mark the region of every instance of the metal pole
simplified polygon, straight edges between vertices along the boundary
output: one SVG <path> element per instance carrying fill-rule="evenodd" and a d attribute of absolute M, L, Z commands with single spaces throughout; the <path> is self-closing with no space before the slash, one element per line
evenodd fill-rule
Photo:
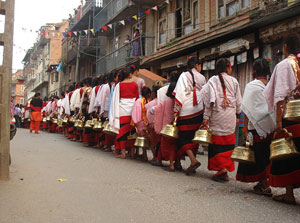
<path fill-rule="evenodd" d="M 113 69 L 117 68 L 116 67 L 116 61 L 115 52 L 116 48 L 115 50 L 116 42 L 116 25 L 117 23 L 112 24 L 114 25 L 114 42 L 113 40 L 114 44 L 114 49 L 113 47 L 114 50 L 113 51 L 114 65 Z"/>
<path fill-rule="evenodd" d="M 142 36 L 141 21 L 141 17 L 139 16 L 138 19 L 139 17 L 139 22 L 140 36 L 140 51 L 142 57 L 143 55 L 143 49 L 142 40 Z M 138 11 L 138 15 L 141 15 L 140 14 L 140 7 L 139 5 Z"/>
<path fill-rule="evenodd" d="M 78 83 L 80 81 L 79 74 L 79 70 L 80 54 L 80 49 L 81 41 L 81 37 L 79 34 L 78 43 L 77 54 L 76 63 L 75 74 L 75 78 L 74 78 L 76 83 Z"/>

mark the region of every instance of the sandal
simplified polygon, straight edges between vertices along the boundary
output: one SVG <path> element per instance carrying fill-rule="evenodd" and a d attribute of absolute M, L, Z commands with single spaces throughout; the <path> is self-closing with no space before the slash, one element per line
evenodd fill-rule
<path fill-rule="evenodd" d="M 272 195 L 272 192 L 270 187 L 263 188 L 261 184 L 259 182 L 257 185 L 253 187 L 253 191 L 255 194 L 262 195 L 269 197 L 273 196 Z"/>
<path fill-rule="evenodd" d="M 162 167 L 162 164 L 157 160 L 153 160 L 151 163 L 152 166 Z"/>
<path fill-rule="evenodd" d="M 175 169 L 171 169 L 168 165 L 168 167 L 162 168 L 166 171 L 171 172 L 175 172 Z"/>
<path fill-rule="evenodd" d="M 201 163 L 199 162 L 195 163 L 197 164 L 191 165 L 190 166 L 186 171 L 186 175 L 189 176 L 193 174 L 195 170 L 201 166 Z"/>
<path fill-rule="evenodd" d="M 296 202 L 294 197 L 293 200 L 291 200 L 287 199 L 285 195 L 277 195 L 279 196 L 275 196 L 274 195 L 273 200 L 279 202 L 286 204 L 294 205 L 298 205 L 297 204 Z"/>
<path fill-rule="evenodd" d="M 216 173 L 215 175 L 213 175 L 212 179 L 217 182 L 221 182 L 223 183 L 229 181 L 229 176 L 228 178 L 227 172 L 220 172 Z"/>

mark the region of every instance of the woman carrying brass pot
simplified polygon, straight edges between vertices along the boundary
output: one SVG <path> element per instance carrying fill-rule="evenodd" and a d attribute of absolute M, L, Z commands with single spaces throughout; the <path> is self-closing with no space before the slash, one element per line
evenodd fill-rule
<path fill-rule="evenodd" d="M 205 77 L 200 73 L 202 69 L 202 64 L 200 59 L 193 57 L 189 57 L 187 64 L 188 68 L 187 71 L 182 73 L 179 78 L 173 93 L 175 96 L 175 111 L 178 115 L 177 126 L 178 126 L 179 134 L 177 157 L 179 159 L 181 159 L 185 156 L 189 157 L 191 163 L 189 168 L 186 171 L 186 175 L 190 175 L 194 173 L 197 168 L 202 164 L 196 159 L 196 155 L 198 150 L 198 144 L 192 141 L 194 137 L 195 133 L 199 128 L 203 120 L 203 112 L 204 108 L 200 92 L 202 88 L 206 83 Z M 176 161 L 175 168 L 179 170 L 182 169 L 179 160 Z"/>
<path fill-rule="evenodd" d="M 268 82 L 267 77 L 270 73 L 270 69 L 268 61 L 265 59 L 257 59 L 253 65 L 253 76 L 254 80 L 246 85 L 241 108 L 245 114 L 244 129 L 245 139 L 252 141 L 253 145 L 251 149 L 254 149 L 255 160 L 255 164 L 239 163 L 236 179 L 242 182 L 250 183 L 259 182 L 254 188 L 254 193 L 267 196 L 272 196 L 272 191 L 268 184 L 268 177 L 270 169 L 270 149 L 269 149 L 272 137 L 272 133 L 275 129 L 275 117 L 274 112 L 269 112 L 266 100 L 263 93 Z"/>
<path fill-rule="evenodd" d="M 276 124 L 277 132 L 281 133 L 284 128 L 293 135 L 293 140 L 298 151 L 300 151 L 300 122 L 283 120 L 284 113 L 286 109 L 286 99 L 299 98 L 299 89 L 291 96 L 291 92 L 299 86 L 300 74 L 298 53 L 300 52 L 300 38 L 298 34 L 291 34 L 284 40 L 283 49 L 283 53 L 286 58 L 283 61 L 276 65 L 270 81 L 267 86 L 264 93 L 269 107 L 269 111 L 276 111 Z M 291 204 L 296 204 L 293 190 L 300 187 L 300 156 L 278 161 L 272 161 L 272 164 L 270 172 L 269 181 L 270 186 L 275 187 L 286 187 L 286 193 L 282 195 L 274 196 L 273 199 L 280 202 Z M 280 133 L 276 135 L 280 138 Z M 282 138 L 286 135 L 282 134 Z"/>
<path fill-rule="evenodd" d="M 122 70 L 121 74 L 120 83 L 117 84 L 114 90 L 109 113 L 109 124 L 113 129 L 118 131 L 118 135 L 116 137 L 115 146 L 116 150 L 121 151 L 121 153 L 117 158 L 126 159 L 126 149 L 129 149 L 133 158 L 133 150 L 134 140 L 128 140 L 128 136 L 129 136 L 132 129 L 131 123 L 132 119 L 131 114 L 132 116 L 132 110 L 135 102 L 139 97 L 138 85 L 134 82 L 133 77 L 135 70 L 132 66 Z"/>
<path fill-rule="evenodd" d="M 239 122 L 239 118 L 241 111 L 240 107 L 242 100 L 238 81 L 234 77 L 230 76 L 232 72 L 230 61 L 224 57 L 216 61 L 216 69 L 217 75 L 213 76 L 203 88 L 202 93 L 205 108 L 203 125 L 205 127 L 209 126 L 213 133 L 211 139 L 211 143 L 208 148 L 208 169 L 217 172 L 213 177 L 213 180 L 221 182 L 229 181 L 228 172 L 234 171 L 234 162 L 230 159 L 235 145 L 235 131 L 236 127 Z"/>

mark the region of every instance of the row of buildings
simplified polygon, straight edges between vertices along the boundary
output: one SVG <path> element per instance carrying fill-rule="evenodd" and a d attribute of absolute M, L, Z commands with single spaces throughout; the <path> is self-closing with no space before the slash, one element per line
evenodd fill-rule
<path fill-rule="evenodd" d="M 300 0 L 294 0 L 166 0 L 87 0 L 75 10 L 73 15 L 67 20 L 57 24 L 48 24 L 41 28 L 42 34 L 33 48 L 28 51 L 24 59 L 24 75 L 26 79 L 26 100 L 30 99 L 36 91 L 42 92 L 42 96 L 56 94 L 65 89 L 72 83 L 83 79 L 89 76 L 97 76 L 123 67 L 130 64 L 137 64 L 141 66 L 142 75 L 151 80 L 164 76 L 171 70 L 186 67 L 187 56 L 195 56 L 203 59 L 203 74 L 208 78 L 214 74 L 215 64 L 218 58 L 225 57 L 229 58 L 233 67 L 233 74 L 238 80 L 243 91 L 245 84 L 251 80 L 252 66 L 254 60 L 259 57 L 269 58 L 271 68 L 282 59 L 282 39 L 292 32 L 300 32 Z M 138 57 L 132 55 L 132 45 L 125 44 L 126 40 L 133 38 L 137 29 L 141 32 L 138 40 L 140 48 Z M 94 33 L 89 32 L 85 35 L 73 35 L 66 37 L 58 33 L 65 32 L 75 32 L 88 29 L 99 30 Z M 107 25 L 113 25 L 105 31 L 99 27 L 107 27 Z M 120 19 L 126 21 L 124 24 L 119 24 Z M 153 8 L 147 14 L 141 13 Z M 136 15 L 141 15 L 136 19 L 131 19 Z"/>

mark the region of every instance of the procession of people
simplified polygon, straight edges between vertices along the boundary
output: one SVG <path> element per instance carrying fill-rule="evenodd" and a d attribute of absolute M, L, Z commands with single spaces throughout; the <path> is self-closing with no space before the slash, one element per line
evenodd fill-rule
<path fill-rule="evenodd" d="M 23 120 L 23 127 L 30 127 L 30 132 L 39 133 L 39 129 L 53 133 L 60 133 L 70 140 L 80 142 L 89 147 L 99 148 L 107 152 L 112 152 L 118 159 L 138 159 L 156 166 L 162 166 L 167 172 L 183 171 L 181 161 L 188 157 L 190 166 L 184 171 L 187 176 L 194 175 L 201 164 L 197 159 L 197 154 L 199 143 L 194 140 L 197 129 L 208 130 L 212 133 L 208 148 L 208 170 L 213 171 L 212 180 L 225 183 L 230 180 L 228 173 L 235 171 L 235 162 L 231 157 L 236 145 L 236 129 L 239 123 L 241 113 L 245 114 L 244 127 L 243 131 L 245 139 L 254 153 L 255 163 L 246 163 L 240 162 L 237 168 L 236 180 L 247 183 L 257 182 L 253 189 L 254 193 L 266 196 L 272 196 L 275 201 L 291 204 L 296 204 L 294 193 L 294 189 L 300 187 L 300 155 L 295 155 L 284 159 L 270 160 L 270 146 L 273 139 L 283 139 L 289 137 L 289 132 L 292 137 L 296 150 L 300 153 L 300 121 L 289 121 L 284 118 L 288 101 L 300 98 L 300 70 L 299 66 L 300 40 L 299 35 L 292 34 L 284 40 L 283 49 L 285 59 L 276 65 L 272 74 L 268 61 L 263 58 L 256 59 L 253 64 L 252 81 L 246 85 L 245 91 L 242 97 L 238 81 L 232 76 L 232 66 L 229 60 L 225 58 L 217 59 L 215 74 L 208 81 L 202 73 L 202 61 L 195 57 L 188 57 L 186 70 L 174 70 L 170 72 L 167 83 L 163 84 L 158 82 L 151 86 L 145 86 L 145 81 L 139 77 L 139 70 L 137 66 L 131 65 L 118 71 L 98 77 L 88 77 L 81 82 L 72 85 L 58 96 L 51 96 L 42 100 L 38 92 L 27 109 L 31 113 Z M 177 137 L 167 136 L 161 133 L 168 125 L 177 129 Z M 273 196 L 271 187 L 286 187 L 286 194 Z M 142 145 L 136 145 L 137 139 L 144 140 Z M 25 122 L 30 116 L 30 124 Z M 168 162 L 168 166 L 163 166 L 163 162 Z M 151 151 L 150 158 L 147 149 Z"/>

